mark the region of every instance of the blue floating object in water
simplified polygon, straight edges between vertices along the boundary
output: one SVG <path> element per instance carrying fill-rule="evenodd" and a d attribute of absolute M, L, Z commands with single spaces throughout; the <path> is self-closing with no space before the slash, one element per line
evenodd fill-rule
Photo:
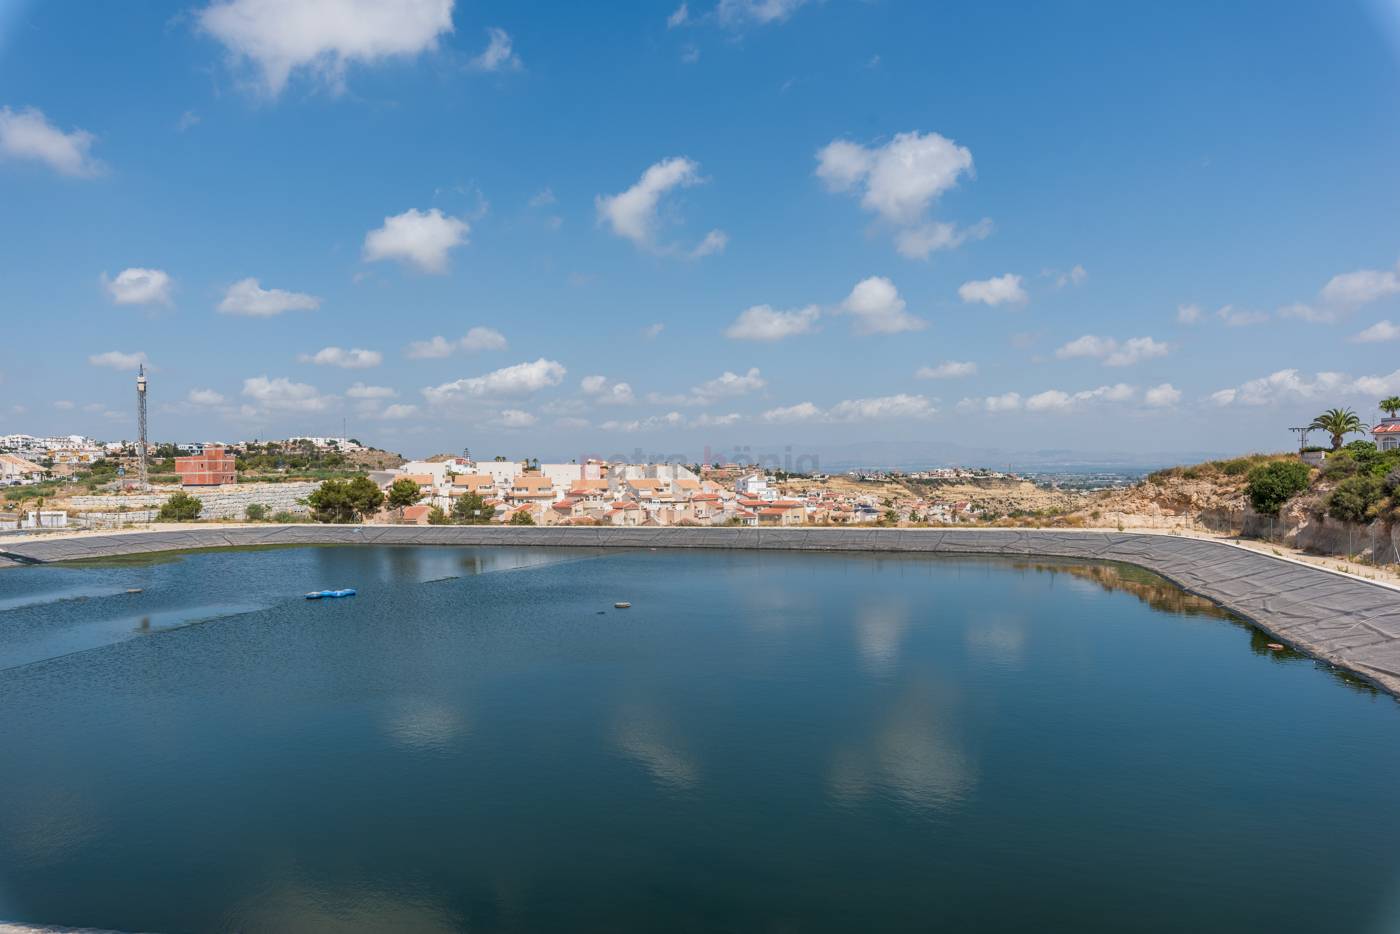
<path fill-rule="evenodd" d="M 351 588 L 336 590 L 327 590 L 312 592 L 305 594 L 306 599 L 318 599 L 327 598 L 350 597 L 356 595 L 356 590 Z"/>

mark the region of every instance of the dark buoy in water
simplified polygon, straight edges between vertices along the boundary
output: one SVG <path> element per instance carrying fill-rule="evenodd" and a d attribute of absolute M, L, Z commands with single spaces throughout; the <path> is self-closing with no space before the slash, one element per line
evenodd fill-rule
<path fill-rule="evenodd" d="M 621 601 L 614 604 L 615 608 L 622 609 L 626 609 L 631 607 L 630 602 Z"/>

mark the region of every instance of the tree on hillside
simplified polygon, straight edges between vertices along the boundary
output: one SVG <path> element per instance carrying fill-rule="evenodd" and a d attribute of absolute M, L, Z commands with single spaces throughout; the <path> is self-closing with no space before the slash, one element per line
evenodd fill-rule
<path fill-rule="evenodd" d="M 451 515 L 454 521 L 461 524 L 481 524 L 489 522 L 495 514 L 494 506 L 486 504 L 480 494 L 469 492 L 458 497 L 452 506 Z"/>
<path fill-rule="evenodd" d="M 401 478 L 394 481 L 389 487 L 387 497 L 387 503 L 390 508 L 398 511 L 399 519 L 403 519 L 404 509 L 418 503 L 422 497 L 422 493 L 418 484 L 409 478 Z"/>
<path fill-rule="evenodd" d="M 198 518 L 202 510 L 202 501 L 184 491 L 173 493 L 159 509 L 157 518 L 161 521 L 192 521 Z"/>
<path fill-rule="evenodd" d="M 383 503 L 384 495 L 369 477 L 361 475 L 348 480 L 334 479 L 324 481 L 319 488 L 308 496 L 306 501 L 316 521 L 334 523 L 348 523 L 377 511 Z"/>
<path fill-rule="evenodd" d="M 1379 404 L 1379 408 L 1387 413 L 1388 416 L 1393 418 L 1400 410 L 1400 396 L 1390 396 L 1381 400 Z"/>
<path fill-rule="evenodd" d="M 1246 494 L 1252 507 L 1262 515 L 1276 515 L 1281 507 L 1292 497 L 1308 489 L 1311 471 L 1308 465 L 1298 460 L 1283 460 L 1262 465 L 1251 470 L 1247 477 Z"/>
<path fill-rule="evenodd" d="M 1327 432 L 1331 437 L 1333 451 L 1341 449 L 1346 434 L 1366 432 L 1368 428 L 1360 419 L 1353 410 L 1333 408 L 1316 417 L 1308 428 Z"/>

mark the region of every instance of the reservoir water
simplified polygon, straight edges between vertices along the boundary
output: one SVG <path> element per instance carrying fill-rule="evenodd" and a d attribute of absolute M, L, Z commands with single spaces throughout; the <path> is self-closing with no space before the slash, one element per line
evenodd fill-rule
<path fill-rule="evenodd" d="M 1309 659 L 1267 649 L 1268 637 L 1140 568 L 1100 563 L 785 553 L 468 548 L 322 547 L 210 552 L 0 571 L 0 920 L 133 931 L 765 931 L 1384 932 L 1400 930 L 1400 704 Z M 305 591 L 356 587 L 353 599 L 305 601 Z"/>

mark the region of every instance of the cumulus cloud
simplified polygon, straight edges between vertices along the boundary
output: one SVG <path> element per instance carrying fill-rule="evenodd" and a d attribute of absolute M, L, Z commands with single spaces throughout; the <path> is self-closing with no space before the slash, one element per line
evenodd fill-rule
<path fill-rule="evenodd" d="M 218 308 L 221 313 L 257 317 L 269 317 L 296 310 L 313 310 L 319 307 L 321 299 L 313 295 L 274 288 L 263 289 L 256 278 L 250 277 L 235 283 L 228 289 Z"/>
<path fill-rule="evenodd" d="M 738 340 L 765 341 L 775 341 L 812 331 L 821 314 L 816 304 L 788 311 L 777 310 L 766 304 L 753 306 L 741 313 L 738 317 L 724 332 L 727 337 Z"/>
<path fill-rule="evenodd" d="M 440 209 L 435 208 L 425 211 L 410 209 L 399 215 L 386 217 L 382 226 L 367 233 L 363 246 L 363 257 L 366 262 L 393 260 L 405 263 L 427 273 L 441 274 L 447 271 L 449 250 L 468 243 L 469 223 L 458 218 L 444 215 Z"/>
<path fill-rule="evenodd" d="M 1052 270 L 1050 274 L 1054 277 L 1056 288 L 1063 288 L 1069 285 L 1078 286 L 1087 280 L 1087 270 L 1081 265 L 1077 264 L 1066 272 L 1056 272 Z"/>
<path fill-rule="evenodd" d="M 350 63 L 371 64 L 395 57 L 409 57 L 435 49 L 440 36 L 452 31 L 453 0 L 319 0 L 297 3 L 280 0 L 218 0 L 196 13 L 198 26 L 225 46 L 233 60 L 250 64 L 259 75 L 261 87 L 270 97 L 281 93 L 293 72 L 302 69 L 324 80 L 332 89 L 343 90 L 345 73 Z"/>
<path fill-rule="evenodd" d="M 502 333 L 492 328 L 478 326 L 470 329 L 462 338 L 451 341 L 440 335 L 432 337 L 428 340 L 411 342 L 405 352 L 409 358 L 418 359 L 441 358 L 449 356 L 457 351 L 473 352 L 501 350 L 507 348 L 507 341 Z"/>
<path fill-rule="evenodd" d="M 984 400 L 986 409 L 990 412 L 997 412 L 1012 411 L 1020 408 L 1022 401 L 1020 394 L 1013 391 L 988 397 Z"/>
<path fill-rule="evenodd" d="M 1391 295 L 1400 294 L 1400 277 L 1395 270 L 1360 270 L 1335 276 L 1322 288 L 1320 295 L 1323 301 L 1344 310 L 1353 309 Z"/>
<path fill-rule="evenodd" d="M 485 398 L 521 396 L 559 385 L 567 372 L 565 367 L 556 361 L 540 358 L 532 362 L 526 362 L 502 368 L 481 376 L 461 379 L 422 390 L 429 403 L 439 404 L 463 398 Z"/>
<path fill-rule="evenodd" d="M 173 279 L 163 270 L 132 267 L 122 270 L 115 278 L 109 279 L 104 272 L 101 283 L 113 302 L 120 305 L 171 304 Z"/>
<path fill-rule="evenodd" d="M 379 418 L 386 420 L 403 420 L 411 418 L 417 415 L 418 411 L 418 406 L 411 404 L 399 403 L 395 403 L 386 406 L 379 414 Z"/>
<path fill-rule="evenodd" d="M 312 385 L 295 382 L 285 377 L 270 378 L 264 375 L 245 379 L 242 394 L 268 411 L 279 412 L 316 412 L 325 410 L 333 397 L 324 396 Z"/>
<path fill-rule="evenodd" d="M 963 378 L 976 375 L 978 371 L 978 365 L 974 362 L 945 361 L 935 366 L 925 366 L 916 371 L 915 376 L 920 379 L 946 379 Z"/>
<path fill-rule="evenodd" d="M 591 375 L 583 378 L 581 382 L 581 388 L 584 394 L 597 404 L 630 404 L 636 401 L 631 385 L 625 382 L 615 382 L 602 375 Z"/>
<path fill-rule="evenodd" d="M 101 174 L 103 167 L 90 153 L 95 137 L 87 131 L 76 129 L 66 132 L 51 124 L 41 110 L 31 107 L 16 110 L 0 106 L 0 158 L 39 162 L 62 174 L 86 179 Z"/>
<path fill-rule="evenodd" d="M 700 428 L 725 427 L 732 425 L 741 420 L 741 416 L 737 413 L 711 414 L 703 413 L 690 420 L 690 427 Z"/>
<path fill-rule="evenodd" d="M 926 322 L 908 312 L 904 301 L 889 278 L 873 276 L 860 281 L 841 305 L 839 310 L 854 317 L 856 332 L 863 334 L 890 334 L 923 329 L 927 326 Z"/>
<path fill-rule="evenodd" d="M 1062 359 L 1069 359 L 1086 357 L 1100 359 L 1108 366 L 1121 367 L 1135 364 L 1143 360 L 1161 357 L 1168 354 L 1169 348 L 1167 344 L 1147 336 L 1131 338 L 1124 341 L 1092 335 L 1085 335 L 1067 343 L 1056 350 L 1056 356 Z"/>
<path fill-rule="evenodd" d="M 1123 382 L 1072 393 L 1057 389 L 1050 389 L 1023 398 L 1018 392 L 1012 392 L 980 398 L 967 398 L 960 401 L 957 407 L 964 411 L 984 410 L 990 413 L 1001 413 L 1024 409 L 1029 412 L 1046 413 L 1067 411 L 1083 404 L 1097 402 L 1125 402 L 1135 398 L 1136 388 Z"/>
<path fill-rule="evenodd" d="M 665 327 L 664 323 L 657 322 L 647 326 L 642 331 L 642 336 L 648 340 L 653 340 L 658 337 L 663 332 Z"/>
<path fill-rule="evenodd" d="M 720 376 L 694 387 L 692 391 L 697 400 L 706 401 L 715 399 L 742 395 L 762 389 L 767 385 L 758 368 L 751 368 L 742 375 L 727 370 Z"/>
<path fill-rule="evenodd" d="M 1333 323 L 1336 319 L 1336 313 L 1329 309 L 1320 308 L 1304 303 L 1293 303 L 1279 308 L 1277 314 L 1281 317 L 1305 321 L 1311 323 Z"/>
<path fill-rule="evenodd" d="M 460 341 L 462 349 L 469 352 L 497 350 L 505 349 L 507 345 L 506 339 L 502 333 L 490 327 L 478 326 L 470 329 Z"/>
<path fill-rule="evenodd" d="M 656 253 L 675 253 L 676 247 L 660 245 L 657 236 L 660 203 L 663 197 L 675 189 L 689 187 L 702 183 L 698 163 L 685 157 L 671 157 L 656 163 L 646 169 L 635 185 L 615 195 L 598 195 L 595 200 L 598 222 L 610 228 L 614 234 L 630 240 L 640 248 Z M 712 230 L 688 255 L 698 257 L 721 251 L 728 241 L 723 231 Z"/>
<path fill-rule="evenodd" d="M 488 45 L 482 53 L 471 60 L 470 66 L 476 70 L 490 72 L 521 69 L 522 64 L 518 56 L 514 53 L 511 38 L 504 29 L 493 27 L 487 29 L 488 37 Z"/>
<path fill-rule="evenodd" d="M 1384 342 L 1400 339 L 1400 327 L 1387 320 L 1382 320 L 1360 332 L 1351 339 L 1355 342 L 1367 343 Z"/>
<path fill-rule="evenodd" d="M 1022 276 L 1008 273 L 1001 276 L 983 280 L 975 280 L 964 283 L 958 289 L 959 296 L 966 303 L 982 303 L 992 306 L 1007 304 L 1024 304 L 1030 299 L 1022 284 Z"/>
<path fill-rule="evenodd" d="M 820 408 L 811 402 L 803 402 L 792 405 L 773 408 L 766 411 L 761 416 L 765 421 L 779 423 L 806 421 L 814 420 L 822 418 L 824 414 Z"/>
<path fill-rule="evenodd" d="M 517 409 L 505 409 L 500 412 L 497 421 L 505 428 L 523 428 L 533 426 L 537 421 L 537 417 L 529 412 Z"/>
<path fill-rule="evenodd" d="M 391 398 L 397 396 L 397 392 L 390 387 L 367 385 L 357 381 L 345 392 L 349 398 L 362 400 Z"/>
<path fill-rule="evenodd" d="M 685 417 L 679 412 L 673 411 L 661 415 L 651 416 L 644 419 L 622 420 L 611 420 L 603 422 L 598 426 L 603 431 L 632 432 L 661 429 L 684 427 L 686 423 Z"/>
<path fill-rule="evenodd" d="M 225 403 L 225 397 L 220 393 L 212 389 L 194 388 L 187 393 L 187 401 L 191 404 L 199 406 L 216 406 Z"/>
<path fill-rule="evenodd" d="M 1222 406 L 1236 404 L 1254 406 L 1259 406 L 1281 401 L 1303 401 L 1316 399 L 1326 394 L 1346 391 L 1347 378 L 1344 374 L 1335 372 L 1319 372 L 1310 380 L 1298 370 L 1291 368 L 1277 371 L 1265 377 L 1254 379 L 1238 386 L 1220 390 L 1211 394 L 1210 399 L 1215 405 Z"/>
<path fill-rule="evenodd" d="M 1145 404 L 1150 407 L 1161 408 L 1170 407 L 1178 403 L 1183 394 L 1169 383 L 1163 383 L 1157 386 L 1149 388 L 1144 395 Z"/>
<path fill-rule="evenodd" d="M 91 365 L 122 370 L 133 370 L 148 362 L 146 354 L 140 351 L 129 353 L 117 351 L 110 351 L 89 356 L 88 360 Z"/>
<path fill-rule="evenodd" d="M 835 420 L 854 421 L 925 418 L 935 414 L 937 410 L 931 401 L 921 395 L 898 394 L 890 396 L 847 400 L 838 403 L 829 410 L 829 416 Z"/>
<path fill-rule="evenodd" d="M 381 352 L 355 348 L 347 350 L 336 346 L 329 346 L 311 354 L 300 354 L 298 358 L 299 362 L 333 366 L 348 369 L 362 369 L 376 367 L 383 361 Z"/>

